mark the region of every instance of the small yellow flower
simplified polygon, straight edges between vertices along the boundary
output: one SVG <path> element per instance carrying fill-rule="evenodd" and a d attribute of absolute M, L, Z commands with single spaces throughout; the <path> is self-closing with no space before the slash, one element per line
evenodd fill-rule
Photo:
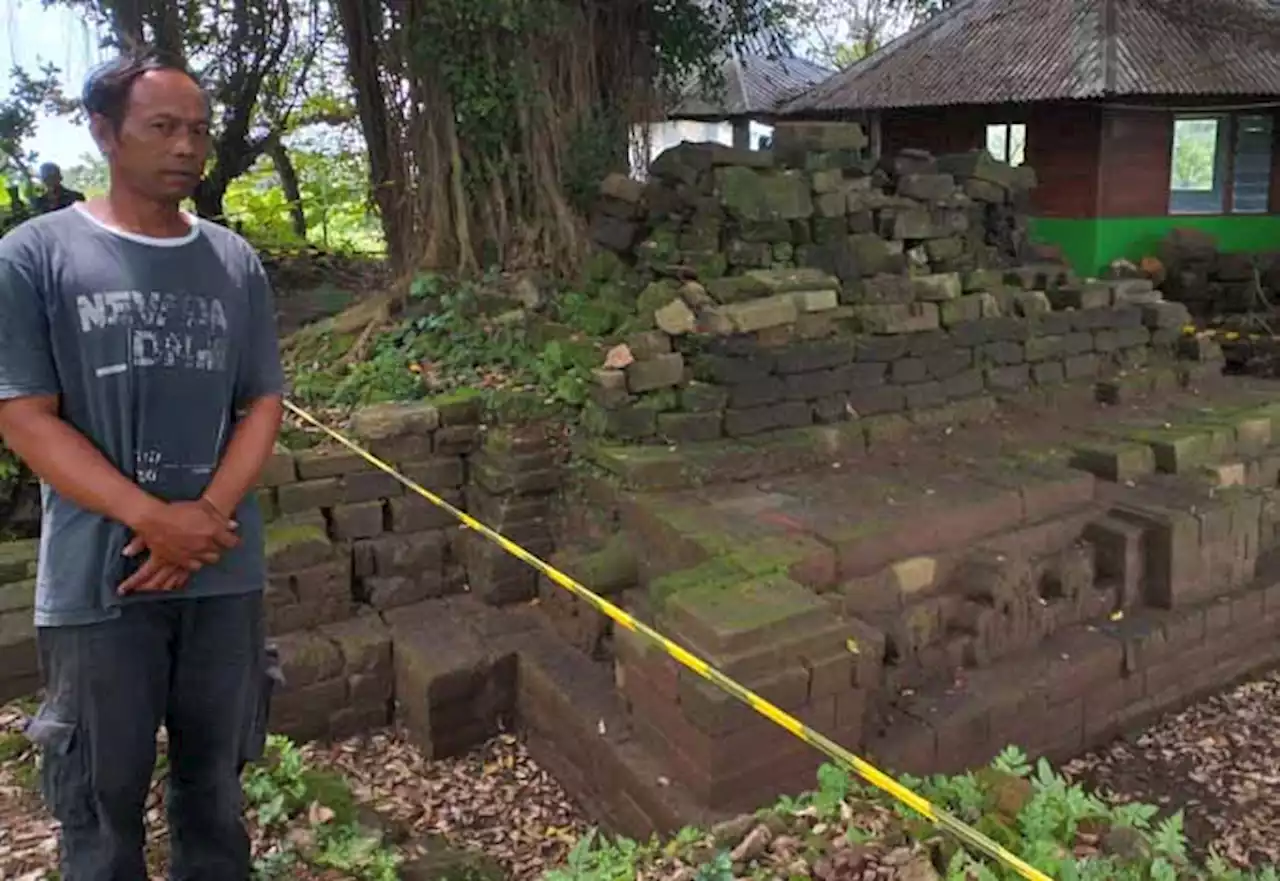
<path fill-rule="evenodd" d="M 1234 331 L 1230 331 L 1225 334 L 1225 339 L 1230 340 L 1235 340 L 1239 338 L 1240 334 Z"/>
<path fill-rule="evenodd" d="M 1189 324 L 1183 326 L 1182 331 L 1183 335 L 1194 335 L 1196 332 L 1196 326 Z"/>

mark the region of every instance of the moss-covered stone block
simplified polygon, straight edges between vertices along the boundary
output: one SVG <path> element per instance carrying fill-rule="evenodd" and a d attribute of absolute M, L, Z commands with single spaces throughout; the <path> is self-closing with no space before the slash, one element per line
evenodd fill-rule
<path fill-rule="evenodd" d="M 760 269 L 748 271 L 744 276 L 758 283 L 766 295 L 771 294 L 792 293 L 839 288 L 839 280 L 820 270 L 811 268 L 789 268 L 785 269 Z"/>
<path fill-rule="evenodd" d="M 764 172 L 749 168 L 729 166 L 715 169 L 715 188 L 721 204 L 730 216 L 743 221 L 781 221 L 810 218 L 814 210 L 810 181 L 805 174 L 795 172 Z"/>
<path fill-rule="evenodd" d="M 672 597 L 690 590 L 702 588 L 726 588 L 749 579 L 750 574 L 726 557 L 715 557 L 690 568 L 682 569 L 652 580 L 648 588 L 649 597 L 653 610 L 662 612 Z"/>
<path fill-rule="evenodd" d="M 632 489 L 664 489 L 682 486 L 687 480 L 684 470 L 684 457 L 677 451 L 671 451 L 663 447 L 629 446 L 601 440 L 584 445 L 581 450 L 586 459 L 615 477 L 626 487 Z"/>
<path fill-rule="evenodd" d="M 355 437 L 368 441 L 393 440 L 412 435 L 430 434 L 440 426 L 440 412 L 428 402 L 378 404 L 356 411 L 351 420 L 351 432 Z"/>
<path fill-rule="evenodd" d="M 710 254 L 701 255 L 696 259 L 692 261 L 695 274 L 701 281 L 706 282 L 723 277 L 728 272 L 729 264 L 727 256 L 723 253 L 718 251 Z"/>
<path fill-rule="evenodd" d="M 1234 444 L 1231 429 L 1206 426 L 1201 430 L 1173 428 L 1169 429 L 1141 429 L 1125 433 L 1125 437 L 1133 441 L 1146 444 L 1152 449 L 1157 471 L 1174 474 L 1184 474 L 1231 453 Z"/>
<path fill-rule="evenodd" d="M 1272 445 L 1274 439 L 1280 435 L 1280 429 L 1273 420 L 1271 413 L 1248 407 L 1211 407 L 1195 410 L 1188 421 L 1192 425 L 1210 427 L 1230 434 L 1233 442 L 1233 451 L 1243 456 L 1258 456 Z"/>
<path fill-rule="evenodd" d="M 23 581 L 6 584 L 0 584 L 0 613 L 15 611 L 31 611 L 34 607 L 36 580 L 32 578 Z"/>
<path fill-rule="evenodd" d="M 769 288 L 762 280 L 751 275 L 739 275 L 711 280 L 707 285 L 708 294 L 717 302 L 721 304 L 732 304 L 760 298 L 769 294 Z"/>
<path fill-rule="evenodd" d="M 561 568 L 578 581 L 594 591 L 606 595 L 612 595 L 637 583 L 639 570 L 637 553 L 633 544 L 625 535 L 614 535 L 601 549 L 567 559 Z"/>
<path fill-rule="evenodd" d="M 1093 442 L 1076 445 L 1072 450 L 1069 461 L 1070 466 L 1090 473 L 1101 479 L 1116 482 L 1126 482 L 1136 480 L 1154 473 L 1156 467 L 1154 453 L 1150 445 L 1139 443 L 1119 443 Z"/>
<path fill-rule="evenodd" d="M 265 547 L 269 571 L 279 572 L 303 569 L 325 562 L 332 557 L 334 550 L 323 525 L 315 521 L 292 519 L 283 519 L 267 524 L 265 531 Z"/>
<path fill-rule="evenodd" d="M 724 387 L 709 383 L 695 382 L 691 383 L 680 391 L 679 395 L 680 407 L 683 411 L 691 413 L 708 413 L 723 410 L 727 404 L 728 398 L 728 391 Z"/>
<path fill-rule="evenodd" d="M 679 292 L 679 283 L 671 279 L 665 279 L 650 284 L 640 293 L 637 303 L 637 311 L 641 318 L 646 320 L 646 324 L 650 326 L 654 313 L 680 297 Z"/>
<path fill-rule="evenodd" d="M 669 625 L 672 635 L 710 654 L 734 652 L 786 636 L 795 636 L 819 625 L 830 617 L 830 606 L 811 591 L 785 576 L 768 575 L 738 581 L 732 584 L 706 583 L 675 592 L 666 600 L 661 617 Z"/>
<path fill-rule="evenodd" d="M 0 583 L 26 580 L 35 577 L 38 551 L 38 540 L 34 539 L 0 543 Z"/>

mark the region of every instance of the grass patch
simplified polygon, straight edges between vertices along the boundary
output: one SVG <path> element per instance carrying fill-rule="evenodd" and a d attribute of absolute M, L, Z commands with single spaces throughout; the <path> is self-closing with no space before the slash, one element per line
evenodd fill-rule
<path fill-rule="evenodd" d="M 996 862 L 972 852 L 876 790 L 860 784 L 839 768 L 827 764 L 819 772 L 817 789 L 708 830 L 686 829 L 670 839 L 643 842 L 592 835 L 582 840 L 565 862 L 545 876 L 545 881 L 629 881 L 636 878 L 689 878 L 701 881 L 868 877 L 878 868 L 896 867 L 887 877 L 955 881 L 1003 881 L 1020 877 Z M 1009 748 L 986 769 L 957 776 L 902 777 L 898 780 L 1051 877 L 1076 881 L 1277 881 L 1274 867 L 1240 870 L 1214 853 L 1201 862 L 1191 858 L 1180 813 L 1161 817 L 1158 808 L 1144 804 L 1112 805 L 1068 782 L 1043 760 L 1033 766 L 1019 749 Z"/>
<path fill-rule="evenodd" d="M 330 318 L 292 336 L 283 354 L 295 398 L 309 407 L 346 410 L 378 403 L 443 397 L 446 404 L 479 396 L 488 410 L 517 410 L 510 418 L 521 416 L 529 400 L 575 413 L 586 403 L 592 369 L 602 365 L 607 344 L 634 324 L 635 297 L 614 281 L 590 282 L 584 290 L 559 291 L 547 304 L 528 309 L 503 288 L 507 281 L 495 275 L 474 280 L 459 280 L 424 272 L 413 281 L 406 306 L 397 317 L 374 324 L 371 334 L 340 332 L 338 322 Z"/>
<path fill-rule="evenodd" d="M 345 780 L 339 775 L 309 766 L 300 750 L 286 738 L 271 735 L 264 759 L 245 770 L 244 793 L 252 815 L 260 827 L 268 831 L 276 844 L 256 858 L 253 873 L 254 881 L 294 878 L 300 865 L 338 872 L 340 877 L 363 881 L 397 881 L 400 857 L 384 843 L 380 831 L 366 828 L 359 823 L 356 802 Z"/>

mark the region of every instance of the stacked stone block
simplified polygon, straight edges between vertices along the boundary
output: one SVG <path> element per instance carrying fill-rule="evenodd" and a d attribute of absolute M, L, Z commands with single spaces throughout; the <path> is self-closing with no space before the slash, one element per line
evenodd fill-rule
<path fill-rule="evenodd" d="M 654 160 L 647 185 L 616 174 L 604 182 L 592 227 L 596 243 L 638 260 L 640 265 L 665 275 L 677 267 L 705 279 L 754 268 L 826 267 L 847 282 L 879 272 L 900 272 L 908 267 L 946 271 L 1013 262 L 1025 256 L 1027 194 L 1036 183 L 1033 171 L 997 163 L 984 151 L 936 158 L 923 151 L 908 150 L 877 163 L 866 156 L 867 136 L 858 123 L 780 123 L 775 129 L 773 151 L 734 150 L 714 143 L 677 145 Z"/>
<path fill-rule="evenodd" d="M 391 719 L 393 684 L 391 637 L 387 627 L 377 615 L 367 614 L 313 630 L 287 634 L 276 639 L 285 687 L 274 694 L 271 708 L 270 729 L 300 739 L 337 738 L 348 737 L 369 729 L 388 725 Z"/>
<path fill-rule="evenodd" d="M 269 632 L 277 636 L 285 680 L 278 692 L 273 720 L 276 730 L 299 737 L 342 736 L 389 721 L 393 679 L 390 663 L 390 636 L 380 615 L 466 589 L 466 575 L 453 548 L 458 530 L 454 516 L 425 500 L 360 456 L 342 449 L 323 449 L 276 455 L 264 473 L 259 497 L 269 518 L 267 537 L 270 576 L 266 595 Z M 449 402 L 380 405 L 357 412 L 350 427 L 351 436 L 411 480 L 450 503 L 462 507 L 468 456 L 475 451 L 481 437 L 479 410 L 472 399 Z"/>
<path fill-rule="evenodd" d="M 501 638 L 503 622 L 487 616 L 461 598 L 397 609 L 387 616 L 395 646 L 394 674 L 397 717 L 429 757 L 438 758 L 462 753 L 509 726 L 515 702 L 517 662 L 513 647 Z"/>
<path fill-rule="evenodd" d="M 544 560 L 555 549 L 550 520 L 555 494 L 561 483 L 560 457 L 543 424 L 518 426 L 497 426 L 487 432 L 481 450 L 469 459 L 469 482 L 466 492 L 468 511 L 481 521 Z M 464 532 L 459 539 L 471 590 L 489 604 L 502 605 L 530 600 L 537 594 L 537 571 L 482 535 Z"/>
<path fill-rule="evenodd" d="M 1269 311 L 1267 303 L 1274 304 L 1280 288 L 1280 253 L 1227 253 L 1220 250 L 1217 240 L 1208 233 L 1190 228 L 1172 230 L 1162 242 L 1159 250 L 1160 270 L 1165 277 L 1162 287 L 1170 299 L 1186 304 L 1197 317 L 1214 317 L 1239 313 Z"/>
<path fill-rule="evenodd" d="M 33 616 L 37 543 L 34 539 L 0 544 L 0 702 L 33 693 L 38 685 L 39 673 Z"/>
<path fill-rule="evenodd" d="M 945 691 L 932 689 L 902 696 L 867 743 L 867 754 L 884 768 L 912 774 L 951 773 L 986 763 L 1009 743 L 1016 743 L 1032 755 L 1062 762 L 1241 677 L 1273 666 L 1280 657 L 1280 584 L 1255 581 L 1249 588 L 1171 612 L 1136 612 L 1122 619 L 1069 627 L 1041 644 L 1037 653 L 1009 659 L 989 668 L 967 671 L 963 678 L 949 682 Z"/>
<path fill-rule="evenodd" d="M 847 626 L 833 617 L 830 606 L 808 589 L 780 574 L 726 584 L 693 587 L 670 596 L 656 616 L 657 628 L 773 703 L 843 743 L 860 743 L 865 696 Z M 645 744 L 658 753 L 671 771 L 701 802 L 714 810 L 747 810 L 769 800 L 815 770 L 821 758 L 812 748 L 679 665 L 630 632 L 617 634 L 616 674 L 630 706 L 633 726 Z"/>
<path fill-rule="evenodd" d="M 1053 288 L 1051 294 L 1023 286 L 1041 284 L 1061 270 L 1031 268 L 1015 271 L 939 274 L 906 280 L 906 289 L 933 300 L 839 308 L 813 315 L 876 332 L 836 333 L 781 343 L 766 338 L 768 329 L 711 336 L 689 345 L 689 355 L 660 355 L 681 360 L 657 392 L 630 379 L 654 361 L 639 360 L 624 371 L 598 370 L 592 426 L 601 434 L 629 441 L 682 443 L 753 435 L 772 430 L 833 423 L 864 416 L 928 409 L 985 394 L 1001 395 L 1095 377 L 1117 369 L 1145 364 L 1152 349 L 1173 352 L 1187 318 L 1185 306 L 1161 301 L 1148 281 L 1093 283 Z M 797 288 L 815 292 L 834 281 L 810 270 L 758 271 L 712 283 L 710 290 L 781 290 L 767 298 L 708 309 L 743 327 L 743 313 L 758 322 L 794 319 Z M 692 283 L 663 288 L 672 297 Z M 979 285 L 999 292 L 962 293 Z M 669 344 L 642 347 L 641 356 Z"/>
<path fill-rule="evenodd" d="M 598 370 L 586 426 L 597 434 L 630 442 L 686 443 L 836 422 L 863 415 L 931 408 L 984 393 L 1005 394 L 1144 364 L 1152 350 L 1172 352 L 1188 316 L 1184 306 L 1166 303 L 1148 279 L 1080 280 L 1058 263 L 1012 264 L 1025 255 L 1025 223 L 1017 212 L 1035 181 L 1033 172 L 996 162 L 984 151 L 940 157 L 909 150 L 874 164 L 860 155 L 866 139 L 855 123 L 787 123 L 773 153 L 732 150 L 711 144 L 682 144 L 656 159 L 648 185 L 614 176 L 603 185 L 603 215 L 633 227 L 625 247 L 610 241 L 650 281 L 637 297 L 639 331 L 626 338 L 625 364 Z"/>
<path fill-rule="evenodd" d="M 639 567 L 634 548 L 626 537 L 620 534 L 612 537 L 599 549 L 587 553 L 566 549 L 557 551 L 550 559 L 552 565 L 599 595 L 618 605 L 625 591 L 637 585 Z M 593 607 L 544 575 L 539 575 L 538 594 L 540 607 L 557 633 L 567 644 L 593 658 L 608 658 L 613 630 L 612 622 Z"/>

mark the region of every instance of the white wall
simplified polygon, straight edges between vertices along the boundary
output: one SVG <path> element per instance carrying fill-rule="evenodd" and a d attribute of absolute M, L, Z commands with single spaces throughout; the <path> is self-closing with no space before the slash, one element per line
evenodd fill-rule
<path fill-rule="evenodd" d="M 632 175 L 640 180 L 646 178 L 648 164 L 664 151 L 683 142 L 717 142 L 731 147 L 733 143 L 733 126 L 727 122 L 704 122 L 685 120 L 673 120 L 648 125 L 649 147 L 646 155 L 644 148 L 645 126 L 634 126 L 632 133 Z M 758 149 L 761 138 L 772 136 L 773 127 L 760 124 L 753 121 L 750 125 L 750 140 L 752 149 Z"/>

